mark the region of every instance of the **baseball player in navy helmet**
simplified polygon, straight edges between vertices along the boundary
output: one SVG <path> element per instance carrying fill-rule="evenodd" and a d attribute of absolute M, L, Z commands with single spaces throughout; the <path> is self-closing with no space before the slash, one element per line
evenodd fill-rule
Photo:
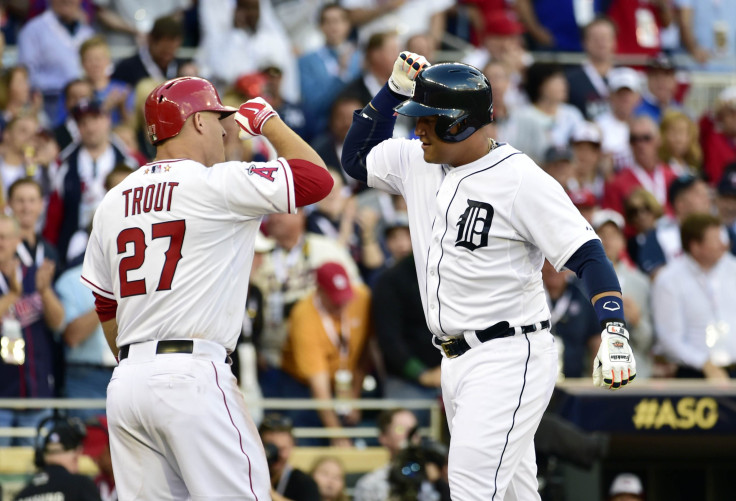
<path fill-rule="evenodd" d="M 629 343 L 619 282 L 596 234 L 570 201 L 560 185 L 523 153 L 490 137 L 486 126 L 492 121 L 492 94 L 489 82 L 477 68 L 456 62 L 431 66 L 422 55 L 404 52 L 397 58 L 390 80 L 364 109 L 356 112 L 341 155 L 344 168 L 351 176 L 388 193 L 401 194 L 406 200 L 422 302 L 434 343 L 444 355 L 441 367 L 442 390 L 451 436 L 449 459 L 450 486 L 453 500 L 538 500 L 533 437 L 551 396 L 557 373 L 557 349 L 550 331 L 550 318 L 540 272 L 545 258 L 558 270 L 569 268 L 584 280 L 602 327 L 602 341 L 593 372 L 594 385 L 616 390 L 634 380 L 637 371 Z M 396 113 L 416 117 L 416 139 L 391 139 Z"/>

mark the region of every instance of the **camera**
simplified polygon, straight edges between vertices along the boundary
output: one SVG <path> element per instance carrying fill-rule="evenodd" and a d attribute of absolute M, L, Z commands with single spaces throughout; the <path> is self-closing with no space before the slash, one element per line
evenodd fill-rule
<path fill-rule="evenodd" d="M 268 467 L 271 468 L 279 459 L 279 449 L 274 443 L 266 441 L 263 444 L 267 461 Z"/>

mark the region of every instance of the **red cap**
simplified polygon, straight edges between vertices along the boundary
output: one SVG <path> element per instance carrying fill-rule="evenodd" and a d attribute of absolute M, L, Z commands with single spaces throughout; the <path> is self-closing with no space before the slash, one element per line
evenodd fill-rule
<path fill-rule="evenodd" d="M 595 196 L 590 190 L 586 189 L 580 189 L 578 190 L 567 192 L 574 205 L 579 208 L 582 207 L 594 207 L 598 204 Z"/>
<path fill-rule="evenodd" d="M 516 18 L 513 14 L 501 9 L 487 11 L 485 18 L 485 35 L 507 36 L 518 35 L 524 33 L 524 27 Z"/>
<path fill-rule="evenodd" d="M 316 271 L 316 280 L 318 285 L 335 305 L 341 306 L 349 302 L 353 297 L 353 292 L 348 275 L 345 269 L 341 264 L 334 262 L 328 262 L 320 266 Z"/>
<path fill-rule="evenodd" d="M 92 458 L 96 458 L 100 456 L 105 449 L 109 444 L 109 440 L 107 420 L 106 416 L 102 416 L 95 418 L 95 422 L 86 422 L 86 435 L 83 444 L 83 450 L 84 454 Z"/>

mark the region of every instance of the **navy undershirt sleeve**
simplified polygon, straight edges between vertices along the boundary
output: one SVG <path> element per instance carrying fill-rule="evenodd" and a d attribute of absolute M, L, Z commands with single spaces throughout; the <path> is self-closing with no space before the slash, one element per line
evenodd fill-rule
<path fill-rule="evenodd" d="M 381 142 L 392 137 L 396 118 L 393 108 L 402 102 L 402 98 L 390 90 L 386 84 L 382 89 L 378 92 L 369 105 L 362 110 L 354 113 L 352 124 L 344 142 L 341 158 L 342 167 L 348 175 L 367 184 L 367 171 L 366 158 L 371 149 Z"/>
<path fill-rule="evenodd" d="M 611 263 L 606 256 L 600 240 L 590 240 L 584 244 L 570 257 L 565 266 L 569 269 L 576 273 L 579 278 L 583 280 L 590 298 L 603 292 L 621 292 L 620 284 L 614 269 Z"/>

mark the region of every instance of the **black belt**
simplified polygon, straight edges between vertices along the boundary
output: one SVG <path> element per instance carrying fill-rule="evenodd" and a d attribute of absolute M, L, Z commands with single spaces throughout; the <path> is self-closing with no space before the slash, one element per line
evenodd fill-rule
<path fill-rule="evenodd" d="M 163 340 L 157 342 L 156 349 L 156 354 L 188 353 L 189 354 L 193 353 L 194 342 L 191 340 Z M 119 360 L 122 360 L 128 357 L 130 344 L 124 346 L 119 349 Z"/>
<path fill-rule="evenodd" d="M 481 343 L 495 339 L 513 336 L 518 331 L 506 321 L 502 321 L 484 330 L 474 332 Z M 472 348 L 467 342 L 461 334 L 461 336 L 445 341 L 436 338 L 436 342 L 442 349 L 448 358 L 456 358 Z M 521 334 L 525 334 L 535 332 L 539 326 L 541 331 L 550 327 L 550 320 L 545 320 L 540 323 L 528 325 L 520 327 Z"/>

